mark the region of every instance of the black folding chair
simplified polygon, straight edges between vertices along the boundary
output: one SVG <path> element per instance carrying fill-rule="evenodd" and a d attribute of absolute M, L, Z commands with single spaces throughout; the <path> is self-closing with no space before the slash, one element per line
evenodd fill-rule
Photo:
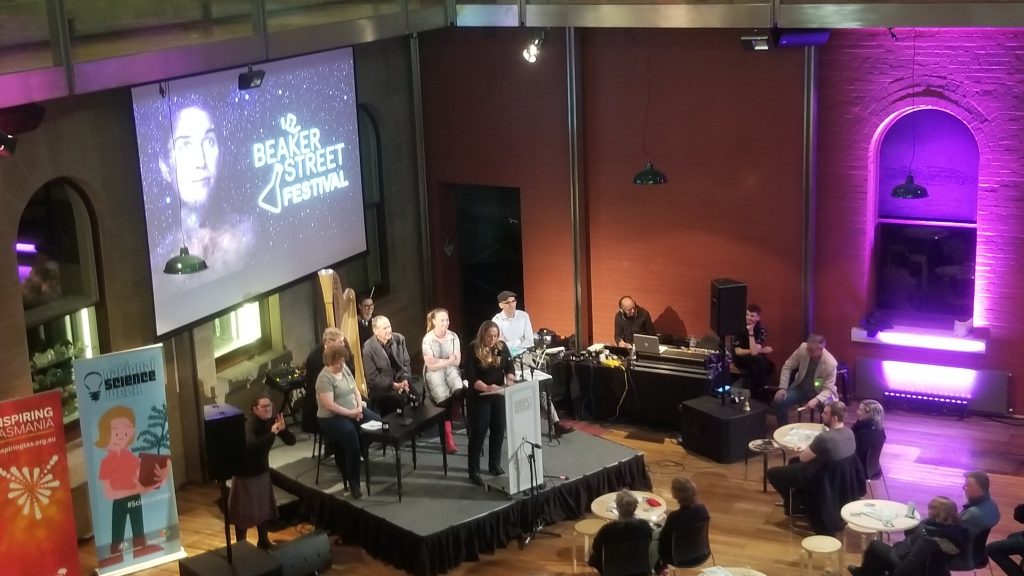
<path fill-rule="evenodd" d="M 672 560 L 670 564 L 673 568 L 695 568 L 705 563 L 710 556 L 713 565 L 715 563 L 713 553 L 710 547 L 709 536 L 709 521 L 701 524 L 684 528 L 675 532 L 672 539 Z"/>
<path fill-rule="evenodd" d="M 606 543 L 603 548 L 601 576 L 634 576 L 652 573 L 652 567 L 650 561 L 650 540 L 633 540 L 635 541 Z"/>

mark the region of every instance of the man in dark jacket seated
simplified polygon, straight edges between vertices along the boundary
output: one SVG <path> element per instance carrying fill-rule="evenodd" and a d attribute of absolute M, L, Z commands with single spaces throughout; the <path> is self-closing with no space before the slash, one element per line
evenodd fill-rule
<path fill-rule="evenodd" d="M 948 576 L 950 572 L 947 567 L 947 561 L 968 548 L 968 529 L 961 521 L 955 502 L 945 497 L 936 497 L 928 504 L 928 518 L 924 520 L 918 529 L 910 532 L 906 538 L 892 546 L 879 541 L 872 541 L 865 551 L 861 567 L 851 565 L 847 568 L 852 576 Z"/>
<path fill-rule="evenodd" d="M 593 539 L 592 552 L 588 562 L 599 574 L 603 573 L 604 565 L 603 558 L 606 545 L 614 543 L 636 543 L 638 547 L 642 546 L 645 553 L 649 550 L 653 533 L 651 526 L 646 521 L 635 517 L 635 513 L 638 503 L 637 499 L 629 490 L 621 490 L 616 496 L 615 502 L 618 513 L 618 519 L 601 527 Z M 649 574 L 651 570 L 649 566 L 646 571 L 638 573 L 638 576 Z"/>
<path fill-rule="evenodd" d="M 1010 558 L 1013 554 L 1024 558 L 1024 530 L 1009 534 L 1005 539 L 989 543 L 987 547 L 987 553 L 990 559 L 995 563 L 1009 576 L 1024 576 L 1024 560 L 1019 564 Z M 1024 524 L 1024 504 L 1020 504 L 1015 507 L 1013 518 L 1019 523 Z"/>

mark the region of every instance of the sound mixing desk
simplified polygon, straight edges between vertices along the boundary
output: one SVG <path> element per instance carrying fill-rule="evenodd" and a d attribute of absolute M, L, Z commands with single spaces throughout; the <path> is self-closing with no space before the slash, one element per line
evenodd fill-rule
<path fill-rule="evenodd" d="M 710 389 L 710 375 L 716 372 L 718 353 L 710 350 L 666 347 L 658 354 L 637 353 L 634 359 L 625 359 L 620 366 L 611 366 L 594 356 L 567 357 L 561 361 L 566 363 L 570 394 L 575 414 L 583 419 L 604 420 L 620 417 L 636 423 L 675 430 L 680 428 L 679 405 L 685 401 L 704 396 Z"/>

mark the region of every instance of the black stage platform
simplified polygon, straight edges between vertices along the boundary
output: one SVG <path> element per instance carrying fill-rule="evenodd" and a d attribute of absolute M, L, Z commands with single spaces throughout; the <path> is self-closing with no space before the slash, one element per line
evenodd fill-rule
<path fill-rule="evenodd" d="M 479 560 L 480 555 L 508 545 L 531 526 L 529 500 L 521 495 L 512 498 L 493 488 L 488 491 L 469 483 L 467 468 L 467 439 L 463 433 L 455 436 L 460 453 L 448 456 L 449 474 L 445 478 L 437 433 L 429 432 L 418 439 L 418 468 L 413 471 L 411 454 L 403 454 L 403 502 L 398 501 L 394 459 L 375 446 L 370 455 L 372 495 L 355 501 L 344 489 L 332 459 L 322 464 L 319 485 L 315 485 L 316 467 L 310 437 L 291 447 L 278 445 L 270 454 L 274 484 L 299 497 L 302 507 L 316 525 L 340 536 L 344 542 L 359 545 L 377 558 L 415 575 L 432 575 L 445 572 L 465 561 Z M 546 524 L 582 517 L 595 497 L 624 487 L 650 491 L 652 484 L 645 467 L 644 454 L 580 431 L 564 436 L 558 444 L 545 443 L 543 454 L 544 474 L 568 479 L 546 478 L 545 488 L 538 496 L 537 510 Z"/>

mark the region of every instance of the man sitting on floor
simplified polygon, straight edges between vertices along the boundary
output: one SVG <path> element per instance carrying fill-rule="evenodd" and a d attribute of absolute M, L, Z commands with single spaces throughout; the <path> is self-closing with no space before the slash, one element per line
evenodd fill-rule
<path fill-rule="evenodd" d="M 614 543 L 634 543 L 638 546 L 642 546 L 645 551 L 649 550 L 653 534 L 651 526 L 644 520 L 635 517 L 635 512 L 638 505 L 638 500 L 630 491 L 623 489 L 616 496 L 615 502 L 618 513 L 618 519 L 602 526 L 595 536 L 593 541 L 591 555 L 588 562 L 599 574 L 603 573 L 604 566 L 603 559 L 606 545 Z M 639 572 L 637 576 L 643 576 L 651 573 L 649 566 L 646 571 Z"/>
<path fill-rule="evenodd" d="M 782 502 L 787 514 L 791 513 L 789 498 L 791 489 L 801 490 L 808 488 L 808 481 L 818 469 L 827 463 L 841 460 L 855 454 L 856 444 L 853 432 L 844 425 L 846 406 L 840 401 L 833 401 L 826 404 L 822 416 L 822 422 L 829 430 L 816 436 L 809 446 L 799 451 L 799 457 L 795 458 L 787 465 L 770 468 L 767 473 L 768 480 L 782 497 Z"/>

